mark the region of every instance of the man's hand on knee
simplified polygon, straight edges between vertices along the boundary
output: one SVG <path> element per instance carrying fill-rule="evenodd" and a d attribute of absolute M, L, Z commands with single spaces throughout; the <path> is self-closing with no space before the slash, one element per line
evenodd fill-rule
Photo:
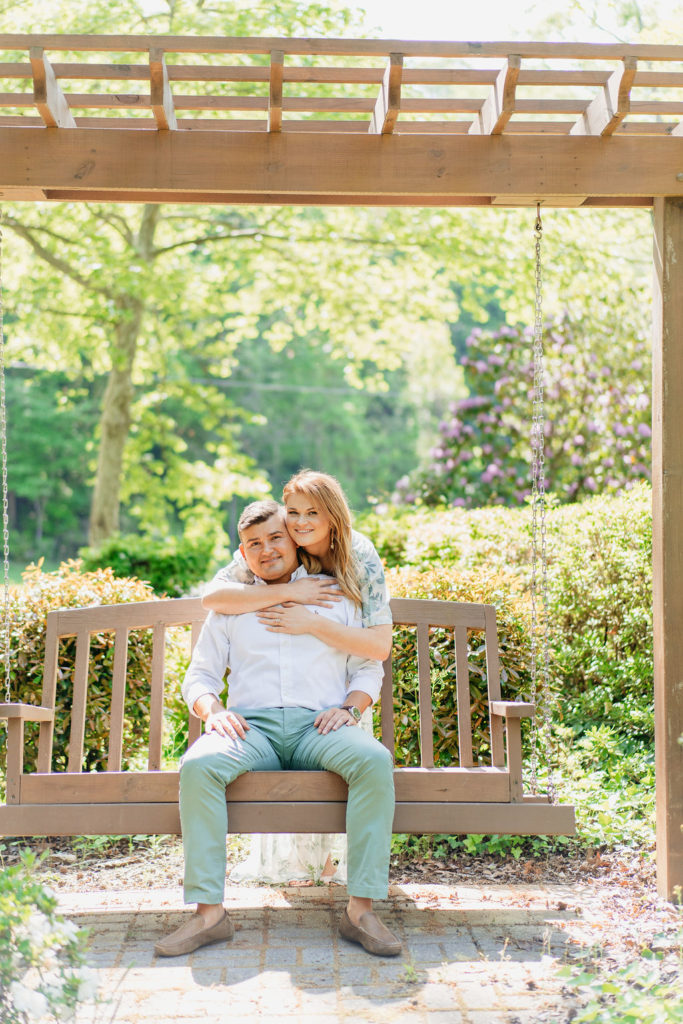
<path fill-rule="evenodd" d="M 342 727 L 356 725 L 356 721 L 353 715 L 347 709 L 336 707 L 325 710 L 318 715 L 314 721 L 314 725 L 320 734 L 326 734 L 331 731 L 335 731 Z"/>
<path fill-rule="evenodd" d="M 229 710 L 220 710 L 209 714 L 205 721 L 205 732 L 207 733 L 215 731 L 222 736 L 230 738 L 244 738 L 246 733 L 250 727 L 246 720 L 241 715 Z"/>

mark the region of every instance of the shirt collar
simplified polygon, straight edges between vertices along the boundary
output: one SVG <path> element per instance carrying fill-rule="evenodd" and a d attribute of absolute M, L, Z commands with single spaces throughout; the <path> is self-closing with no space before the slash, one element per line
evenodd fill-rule
<path fill-rule="evenodd" d="M 291 577 L 289 583 L 308 575 L 307 571 L 303 565 L 299 565 Z M 268 585 L 266 581 L 254 574 L 254 583 L 261 585 Z"/>

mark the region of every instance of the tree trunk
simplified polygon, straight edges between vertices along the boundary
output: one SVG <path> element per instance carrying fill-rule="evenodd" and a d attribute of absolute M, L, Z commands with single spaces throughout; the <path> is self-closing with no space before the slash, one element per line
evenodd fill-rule
<path fill-rule="evenodd" d="M 134 392 L 132 380 L 144 312 L 144 303 L 135 296 L 123 293 L 117 303 L 119 315 L 111 345 L 112 366 L 103 398 L 99 427 L 100 436 L 97 469 L 91 504 L 89 528 L 89 544 L 96 545 L 116 534 L 119 528 L 121 482 L 124 462 L 124 453 L 131 425 L 131 409 Z M 153 258 L 153 241 L 160 210 L 160 206 L 148 204 L 144 208 L 135 247 L 137 257 L 149 264 Z"/>

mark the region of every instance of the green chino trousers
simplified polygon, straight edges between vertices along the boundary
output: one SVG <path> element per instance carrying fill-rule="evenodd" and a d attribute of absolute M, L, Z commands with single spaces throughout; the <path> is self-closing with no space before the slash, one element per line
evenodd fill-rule
<path fill-rule="evenodd" d="M 329 770 L 340 775 L 349 786 L 346 819 L 348 847 L 348 895 L 379 900 L 387 897 L 390 847 L 394 808 L 393 764 L 389 750 L 357 726 L 345 726 L 322 736 L 313 725 L 318 712 L 297 708 L 253 709 L 233 708 L 251 725 L 244 738 L 230 739 L 213 732 L 201 736 L 183 756 L 180 769 L 180 809 L 185 861 L 184 897 L 186 903 L 218 904 L 223 902 L 226 867 L 226 838 L 228 822 L 225 787 L 245 771 L 302 770 Z"/>

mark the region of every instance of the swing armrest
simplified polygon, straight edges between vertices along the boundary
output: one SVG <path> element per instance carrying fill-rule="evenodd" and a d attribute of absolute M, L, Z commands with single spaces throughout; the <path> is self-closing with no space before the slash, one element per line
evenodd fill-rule
<path fill-rule="evenodd" d="M 510 777 L 510 799 L 513 804 L 523 802 L 521 725 L 521 718 L 534 717 L 536 708 L 532 702 L 500 701 L 490 701 L 490 712 L 491 716 L 505 719 L 506 744 L 507 748 L 507 766 Z"/>
<path fill-rule="evenodd" d="M 55 713 L 54 709 L 45 707 L 19 703 L 0 703 L 0 719 L 19 719 L 23 721 L 41 722 L 53 720 Z"/>
<path fill-rule="evenodd" d="M 6 772 L 6 804 L 19 804 L 21 799 L 21 778 L 23 771 L 24 726 L 26 722 L 50 722 L 54 720 L 55 713 L 54 709 L 45 707 L 19 703 L 1 703 L 0 708 L 0 719 L 6 719 L 8 732 L 7 743 Z"/>
<path fill-rule="evenodd" d="M 535 716 L 536 708 L 535 704 L 524 702 L 495 700 L 490 702 L 490 713 L 495 716 L 507 718 L 532 718 Z"/>

